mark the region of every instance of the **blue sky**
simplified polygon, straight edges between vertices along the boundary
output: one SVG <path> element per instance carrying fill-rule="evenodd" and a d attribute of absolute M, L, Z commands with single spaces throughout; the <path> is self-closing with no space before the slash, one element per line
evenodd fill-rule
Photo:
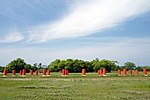
<path fill-rule="evenodd" d="M 48 64 L 57 58 L 63 59 L 72 58 L 76 58 L 86 60 L 91 60 L 97 58 L 104 59 L 115 60 L 119 61 L 119 64 L 122 65 L 128 61 L 133 61 L 137 66 L 138 62 L 141 65 L 150 65 L 150 25 L 150 0 L 135 0 L 137 1 L 129 0 L 12 0 L 1 0 L 0 3 L 0 65 L 4 66 L 12 60 L 20 57 L 24 59 L 28 63 L 32 64 L 41 62 L 44 64 Z"/>

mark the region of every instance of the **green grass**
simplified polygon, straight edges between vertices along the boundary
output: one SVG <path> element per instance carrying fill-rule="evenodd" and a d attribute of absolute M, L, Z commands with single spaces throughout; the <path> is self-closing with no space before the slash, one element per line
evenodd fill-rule
<path fill-rule="evenodd" d="M 73 100 L 145 100 L 150 99 L 150 78 L 149 76 L 145 77 L 142 76 L 142 73 L 139 74 L 141 75 L 137 77 L 135 76 L 129 76 L 125 77 L 121 76 L 120 77 L 116 76 L 116 73 L 107 74 L 107 76 L 105 77 L 100 77 L 95 73 L 87 73 L 87 77 L 81 77 L 81 73 L 70 73 L 68 77 L 61 77 L 61 73 L 51 73 L 51 77 L 41 77 L 41 73 L 39 76 L 36 76 L 30 77 L 28 73 L 26 78 L 23 78 L 18 75 L 14 78 L 11 77 L 11 73 L 10 75 L 9 73 L 7 78 L 2 78 L 2 75 L 0 75 L 0 100 L 68 100 L 66 99 Z"/>

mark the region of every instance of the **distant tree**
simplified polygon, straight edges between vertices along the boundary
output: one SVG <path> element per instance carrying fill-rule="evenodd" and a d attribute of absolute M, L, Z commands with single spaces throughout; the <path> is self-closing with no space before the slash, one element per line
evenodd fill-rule
<path fill-rule="evenodd" d="M 75 59 L 73 63 L 73 72 L 81 72 L 82 69 L 80 63 L 78 59 Z"/>
<path fill-rule="evenodd" d="M 0 72 L 3 72 L 5 68 L 6 67 L 0 66 Z"/>
<path fill-rule="evenodd" d="M 31 72 L 29 71 L 34 69 L 33 68 L 30 64 L 25 64 L 27 65 L 24 65 L 25 70 L 26 68 L 26 72 Z"/>
<path fill-rule="evenodd" d="M 59 70 L 58 66 L 61 60 L 59 59 L 54 60 L 56 61 L 51 62 L 51 65 L 50 63 L 49 68 L 51 71 L 58 72 Z"/>
<path fill-rule="evenodd" d="M 17 59 L 10 62 L 6 67 L 7 71 L 10 72 L 13 70 L 17 70 L 15 71 L 18 72 L 23 69 L 24 69 L 26 64 L 24 60 L 20 58 L 17 58 Z"/>
<path fill-rule="evenodd" d="M 139 71 L 142 71 L 142 67 L 137 67 L 135 68 Z"/>
<path fill-rule="evenodd" d="M 98 71 L 96 70 L 100 69 L 99 63 L 98 65 L 99 59 L 97 58 L 95 59 L 90 62 L 92 67 L 94 71 Z"/>
<path fill-rule="evenodd" d="M 92 65 L 92 63 L 88 61 L 85 62 L 86 70 L 88 72 L 93 72 L 94 71 Z"/>
<path fill-rule="evenodd" d="M 42 63 L 40 63 L 37 65 L 39 69 L 42 69 Z"/>
<path fill-rule="evenodd" d="M 124 65 L 127 70 L 131 69 L 135 69 L 136 67 L 134 63 L 132 62 L 126 62 Z"/>
<path fill-rule="evenodd" d="M 105 60 L 101 60 L 96 63 L 94 67 L 93 68 L 95 72 L 96 70 L 96 72 L 100 69 L 106 68 L 107 73 L 108 72 L 111 72 L 111 68 L 115 68 L 116 66 L 117 61 L 113 61 L 107 60 L 103 59 Z"/>
<path fill-rule="evenodd" d="M 117 70 L 119 66 L 118 66 L 115 64 L 119 62 L 115 61 L 105 60 L 100 60 L 97 58 L 93 60 L 89 62 L 90 61 L 79 60 L 81 59 L 74 59 L 76 60 L 72 59 L 68 59 L 64 60 L 57 59 L 52 62 L 49 64 L 49 68 L 50 70 L 55 72 L 60 71 L 63 69 L 68 69 L 70 73 L 71 72 L 81 72 L 83 68 L 85 68 L 87 72 L 91 72 L 99 70 L 101 68 L 106 68 L 107 72 L 110 72 L 112 68 L 112 70 Z"/>
<path fill-rule="evenodd" d="M 65 69 L 67 69 L 72 72 L 73 70 L 73 66 L 74 60 L 72 59 L 67 59 L 65 63 Z"/>
<path fill-rule="evenodd" d="M 64 70 L 66 66 L 66 60 L 64 60 L 60 61 L 60 63 L 58 65 L 58 69 L 60 72 L 63 68 Z"/>

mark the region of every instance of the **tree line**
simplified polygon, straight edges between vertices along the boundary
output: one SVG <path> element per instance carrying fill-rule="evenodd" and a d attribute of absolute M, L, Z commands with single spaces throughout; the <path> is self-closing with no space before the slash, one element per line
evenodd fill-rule
<path fill-rule="evenodd" d="M 36 63 L 32 65 L 31 64 L 27 64 L 24 60 L 25 59 L 19 58 L 16 59 L 7 64 L 6 67 L 4 67 L 0 66 L 0 70 L 2 73 L 5 68 L 8 72 L 11 72 L 12 70 L 16 70 L 16 72 L 18 72 L 23 69 L 26 69 L 27 73 L 28 72 L 31 70 L 40 70 L 44 68 L 51 70 L 53 72 L 58 72 L 62 70 L 63 69 L 68 69 L 70 73 L 71 72 L 81 72 L 82 69 L 85 68 L 87 72 L 96 72 L 100 69 L 106 68 L 107 72 L 116 71 L 119 69 L 123 69 L 126 68 L 127 70 L 132 69 L 138 69 L 140 72 L 142 69 L 142 67 L 136 67 L 134 63 L 132 62 L 127 62 L 123 65 L 125 66 L 120 66 L 118 65 L 118 61 L 113 60 L 109 60 L 103 59 L 101 60 L 97 58 L 91 61 L 86 61 L 79 59 L 65 59 L 63 60 L 57 59 L 52 62 L 47 66 L 46 65 L 42 65 L 42 63 Z M 150 70 L 150 67 L 146 67 L 147 70 Z"/>

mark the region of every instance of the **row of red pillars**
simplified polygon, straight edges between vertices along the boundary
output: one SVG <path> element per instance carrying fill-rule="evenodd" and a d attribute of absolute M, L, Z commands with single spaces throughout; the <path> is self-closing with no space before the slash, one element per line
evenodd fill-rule
<path fill-rule="evenodd" d="M 102 76 L 106 76 L 106 71 L 105 67 L 102 71 L 102 69 L 98 70 L 98 75 L 100 76 L 104 75 Z M 42 76 L 46 76 L 50 76 L 50 70 L 45 71 L 47 70 L 45 69 L 43 69 L 42 72 L 43 73 Z M 67 69 L 63 69 L 62 72 L 62 76 L 68 76 L 69 73 Z M 24 69 L 22 70 L 20 70 L 20 75 L 24 77 L 26 76 L 26 70 Z M 86 70 L 84 69 L 82 69 L 82 76 L 86 76 Z M 143 75 L 146 76 L 147 76 L 147 72 L 145 68 L 143 68 Z M 3 75 L 3 77 L 7 77 L 7 70 L 4 70 Z M 126 76 L 127 74 L 127 70 L 125 69 L 123 69 L 123 75 Z M 16 76 L 16 71 L 14 70 L 12 70 L 12 76 Z M 121 71 L 122 70 L 118 69 L 118 76 L 121 76 Z M 33 76 L 33 70 L 30 70 L 30 76 Z M 138 70 L 135 70 L 135 75 L 138 76 Z M 134 74 L 132 72 L 132 70 L 129 70 L 130 75 Z M 38 75 L 38 70 L 35 71 L 36 75 Z M 47 71 L 47 75 L 46 74 Z"/>
<path fill-rule="evenodd" d="M 26 75 L 26 70 L 24 69 L 22 70 L 20 70 L 20 76 L 25 77 Z M 46 69 L 43 69 L 42 72 L 43 73 L 42 76 L 46 76 Z M 4 70 L 3 77 L 7 77 L 7 70 Z M 12 70 L 12 76 L 16 76 L 16 71 L 14 70 Z M 30 70 L 30 76 L 33 76 L 33 70 Z M 47 76 L 50 76 L 50 70 L 47 70 Z M 38 75 L 38 70 L 37 71 L 36 69 L 35 74 Z"/>
<path fill-rule="evenodd" d="M 123 69 L 123 76 L 127 76 L 127 70 L 125 69 Z M 145 68 L 143 68 L 143 75 L 146 76 L 147 76 L 147 72 Z M 121 76 L 121 71 L 122 70 L 118 69 L 118 76 Z M 135 73 L 135 75 L 138 76 L 138 70 L 136 68 Z M 129 70 L 129 74 L 132 75 L 133 75 L 133 74 L 132 70 Z"/>

